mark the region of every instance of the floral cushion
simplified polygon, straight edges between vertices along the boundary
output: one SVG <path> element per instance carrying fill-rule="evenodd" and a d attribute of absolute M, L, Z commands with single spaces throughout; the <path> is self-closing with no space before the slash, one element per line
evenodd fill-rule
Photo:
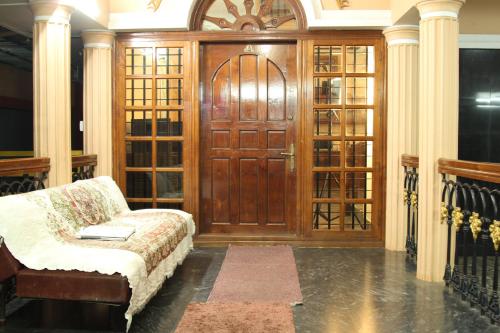
<path fill-rule="evenodd" d="M 148 275 L 164 259 L 170 255 L 181 241 L 188 235 L 188 227 L 185 218 L 171 210 L 151 209 L 133 211 L 129 210 L 118 187 L 106 177 L 101 177 L 95 179 L 77 182 L 63 186 L 30 193 L 26 196 L 28 200 L 40 206 L 47 216 L 46 221 L 48 229 L 59 241 L 85 247 L 111 248 L 131 251 L 141 256 L 145 262 Z M 133 226 L 136 231 L 126 242 L 116 241 L 80 240 L 76 236 L 81 227 L 103 223 L 107 225 L 128 226 Z"/>

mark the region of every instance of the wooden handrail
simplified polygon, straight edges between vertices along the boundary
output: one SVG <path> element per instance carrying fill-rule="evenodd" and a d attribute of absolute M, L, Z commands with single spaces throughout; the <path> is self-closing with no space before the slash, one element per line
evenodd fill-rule
<path fill-rule="evenodd" d="M 91 155 L 73 156 L 72 159 L 72 168 L 78 168 L 84 166 L 97 166 L 97 155 L 93 154 Z"/>
<path fill-rule="evenodd" d="M 50 171 L 50 158 L 44 157 L 39 158 L 30 158 L 8 159 L 0 160 L 0 176 L 13 176 L 26 174 L 46 172 Z"/>
<path fill-rule="evenodd" d="M 401 156 L 401 165 L 406 167 L 417 168 L 419 167 L 419 157 L 415 155 L 403 154 Z"/>
<path fill-rule="evenodd" d="M 438 169 L 439 173 L 441 173 L 463 177 L 471 179 L 478 180 L 495 183 L 500 183 L 500 163 L 471 162 L 473 161 L 454 160 L 442 158 L 438 160 Z"/>

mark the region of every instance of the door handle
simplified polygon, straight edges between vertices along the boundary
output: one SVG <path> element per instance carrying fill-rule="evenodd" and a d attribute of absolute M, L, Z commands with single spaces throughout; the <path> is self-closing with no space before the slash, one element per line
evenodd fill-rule
<path fill-rule="evenodd" d="M 290 163 L 289 162 L 290 171 L 292 171 L 293 172 L 295 168 L 295 147 L 293 143 L 290 145 L 289 152 L 281 152 L 280 155 L 285 156 L 288 158 Z"/>

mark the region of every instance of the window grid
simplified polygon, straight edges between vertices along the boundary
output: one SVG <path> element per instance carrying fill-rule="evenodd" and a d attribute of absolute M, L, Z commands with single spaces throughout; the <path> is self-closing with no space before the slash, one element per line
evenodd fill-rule
<path fill-rule="evenodd" d="M 313 134 L 313 176 L 313 215 L 312 230 L 343 231 L 370 231 L 373 195 L 373 167 L 374 127 L 373 122 L 376 112 L 374 105 L 374 76 L 374 46 L 355 46 L 343 44 L 322 45 L 313 46 L 313 64 L 312 68 L 313 100 L 312 120 Z M 347 52 L 350 52 L 349 56 L 352 61 L 348 61 Z"/>
<path fill-rule="evenodd" d="M 132 209 L 153 208 L 183 208 L 184 188 L 183 150 L 184 146 L 183 129 L 184 51 L 183 47 L 160 46 L 147 48 L 126 48 L 125 73 L 126 94 L 125 99 L 125 140 L 126 168 L 125 166 L 127 199 Z"/>

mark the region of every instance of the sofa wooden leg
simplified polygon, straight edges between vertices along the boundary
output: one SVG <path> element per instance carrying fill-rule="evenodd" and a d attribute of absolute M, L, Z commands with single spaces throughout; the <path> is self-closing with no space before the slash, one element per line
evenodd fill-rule
<path fill-rule="evenodd" d="M 5 283 L 0 283 L 0 326 L 1 326 L 5 325 L 6 319 L 6 307 L 7 299 L 6 301 L 7 293 L 7 284 Z"/>

